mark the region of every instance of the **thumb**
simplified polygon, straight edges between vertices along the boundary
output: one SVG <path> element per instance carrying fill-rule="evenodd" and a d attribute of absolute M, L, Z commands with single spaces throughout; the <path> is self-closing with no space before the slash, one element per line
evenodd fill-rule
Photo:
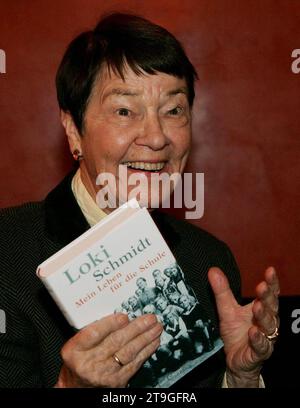
<path fill-rule="evenodd" d="M 229 283 L 227 278 L 220 268 L 214 267 L 209 269 L 208 275 L 208 279 L 214 293 L 216 301 L 219 317 L 222 318 L 225 314 L 233 312 L 233 308 L 237 307 L 237 302 L 230 288 Z"/>

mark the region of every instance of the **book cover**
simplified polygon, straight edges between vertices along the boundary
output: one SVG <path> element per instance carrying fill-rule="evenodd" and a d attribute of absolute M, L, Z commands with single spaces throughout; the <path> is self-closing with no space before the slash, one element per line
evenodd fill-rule
<path fill-rule="evenodd" d="M 141 387 L 169 387 L 224 346 L 221 339 L 216 337 L 214 328 L 209 320 L 205 319 L 193 290 L 186 281 L 184 274 L 147 210 L 139 208 L 136 200 L 131 200 L 39 266 L 37 273 L 64 314 L 67 320 L 75 329 L 79 329 L 109 314 L 116 312 L 127 313 L 131 320 L 143 314 L 154 313 L 164 326 L 159 348 L 142 367 L 142 375 L 136 377 L 135 384 Z"/>

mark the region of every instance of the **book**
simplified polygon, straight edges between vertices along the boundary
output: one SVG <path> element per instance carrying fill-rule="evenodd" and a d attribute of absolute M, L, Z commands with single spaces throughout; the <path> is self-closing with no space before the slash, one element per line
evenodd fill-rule
<path fill-rule="evenodd" d="M 223 345 L 222 341 L 214 335 L 215 331 L 210 322 L 204 318 L 198 301 L 193 290 L 187 283 L 183 272 L 147 209 L 140 207 L 134 198 L 113 212 L 72 242 L 38 266 L 37 274 L 44 284 L 71 326 L 78 330 L 107 315 L 118 312 L 127 313 L 131 320 L 143 314 L 152 313 L 164 324 L 160 346 L 142 368 L 143 375 L 137 376 L 137 385 L 143 387 L 169 387 L 220 349 Z"/>

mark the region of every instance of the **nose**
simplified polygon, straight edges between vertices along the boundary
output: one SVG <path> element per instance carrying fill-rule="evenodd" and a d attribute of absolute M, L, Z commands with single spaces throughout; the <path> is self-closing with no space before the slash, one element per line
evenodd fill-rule
<path fill-rule="evenodd" d="M 157 113 L 151 112 L 146 115 L 143 121 L 143 125 L 141 127 L 138 135 L 135 141 L 137 145 L 145 146 L 155 151 L 162 150 L 165 146 L 169 144 L 169 140 L 165 132 L 163 125 L 162 120 Z"/>

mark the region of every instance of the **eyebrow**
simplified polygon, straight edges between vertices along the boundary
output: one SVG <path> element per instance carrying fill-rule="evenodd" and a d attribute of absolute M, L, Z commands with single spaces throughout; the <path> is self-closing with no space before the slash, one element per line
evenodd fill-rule
<path fill-rule="evenodd" d="M 117 88 L 112 88 L 106 95 L 105 93 L 104 99 L 110 96 L 116 95 L 119 96 L 137 96 L 141 95 L 141 92 L 133 91 L 129 89 Z M 180 87 L 167 92 L 167 96 L 174 96 L 178 94 L 181 94 L 188 95 L 188 91 L 186 87 Z"/>
<path fill-rule="evenodd" d="M 179 94 L 183 94 L 188 95 L 188 92 L 187 88 L 183 87 L 179 88 L 178 88 L 174 90 L 169 91 L 167 94 L 167 96 L 173 96 Z"/>
<path fill-rule="evenodd" d="M 109 96 L 115 95 L 128 96 L 139 96 L 140 94 L 140 92 L 135 92 L 128 89 L 116 88 L 112 88 L 105 96 L 105 98 Z"/>

